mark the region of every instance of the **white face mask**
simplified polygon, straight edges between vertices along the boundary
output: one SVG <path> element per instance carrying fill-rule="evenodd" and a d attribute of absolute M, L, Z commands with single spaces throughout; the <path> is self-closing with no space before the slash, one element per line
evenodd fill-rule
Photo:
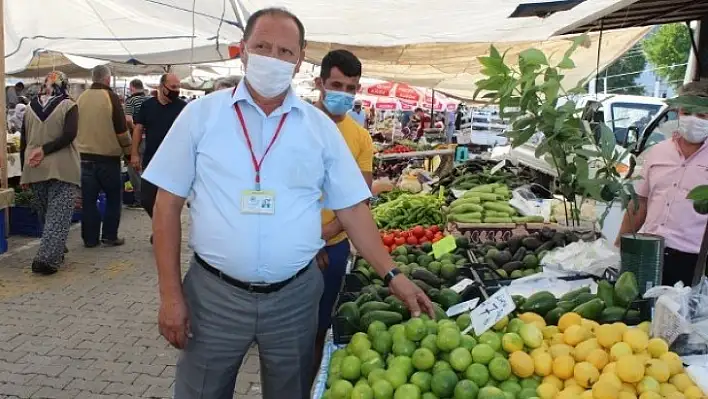
<path fill-rule="evenodd" d="M 708 137 L 708 120 L 703 119 L 692 115 L 687 115 L 685 116 L 681 116 L 679 120 L 679 127 L 678 132 L 687 142 L 696 144 L 704 142 Z"/>
<path fill-rule="evenodd" d="M 250 53 L 248 53 L 248 57 L 245 74 L 245 78 L 253 89 L 260 95 L 266 98 L 273 98 L 283 93 L 290 87 L 293 77 L 296 65 L 291 63 L 274 58 Z"/>

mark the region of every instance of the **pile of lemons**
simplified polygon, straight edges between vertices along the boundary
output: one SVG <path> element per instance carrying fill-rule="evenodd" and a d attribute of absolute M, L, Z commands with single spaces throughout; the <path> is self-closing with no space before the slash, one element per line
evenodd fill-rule
<path fill-rule="evenodd" d="M 572 398 L 591 399 L 697 399 L 706 397 L 686 373 L 678 355 L 670 351 L 666 342 L 659 338 L 649 338 L 650 323 L 643 323 L 635 327 L 629 327 L 623 323 L 603 324 L 581 318 L 578 313 L 563 314 L 556 326 L 547 326 L 541 317 L 529 312 L 518 317 L 525 322 L 536 326 L 542 332 L 543 340 L 540 346 L 528 352 L 516 351 L 508 356 L 514 375 L 524 378 L 534 374 L 544 378 L 537 388 L 537 396 L 541 399 L 567 399 Z"/>

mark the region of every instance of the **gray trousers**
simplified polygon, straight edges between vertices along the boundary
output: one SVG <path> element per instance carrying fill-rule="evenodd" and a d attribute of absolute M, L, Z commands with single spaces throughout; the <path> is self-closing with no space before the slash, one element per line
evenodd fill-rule
<path fill-rule="evenodd" d="M 34 260 L 56 267 L 60 267 L 63 261 L 65 245 L 68 237 L 69 231 L 79 189 L 77 185 L 53 179 L 29 184 L 33 194 L 33 205 L 38 214 L 43 225 L 43 231 L 38 251 Z"/>
<path fill-rule="evenodd" d="M 253 293 L 230 285 L 202 268 L 192 260 L 183 284 L 184 293 L 189 311 L 192 336 L 182 353 L 177 365 L 174 399 L 232 399 L 234 392 L 237 374 L 245 355 L 254 342 L 258 344 L 261 370 L 261 390 L 264 399 L 305 399 L 310 397 L 314 356 L 314 344 L 317 327 L 318 306 L 324 285 L 321 271 L 312 263 L 306 272 L 279 291 L 268 294 Z"/>

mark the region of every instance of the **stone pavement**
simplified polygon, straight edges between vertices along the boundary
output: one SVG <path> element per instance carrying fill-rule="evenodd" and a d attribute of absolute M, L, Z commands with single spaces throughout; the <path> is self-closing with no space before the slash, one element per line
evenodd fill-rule
<path fill-rule="evenodd" d="M 38 244 L 38 239 L 10 237 L 9 252 L 0 256 L 0 398 L 53 398 L 80 399 L 167 398 L 171 396 L 177 351 L 171 348 L 159 334 L 156 324 L 158 302 L 155 267 L 149 242 L 150 228 L 149 218 L 142 211 L 125 209 L 121 225 L 121 235 L 126 238 L 126 245 L 116 248 L 83 248 L 79 226 L 74 224 L 70 235 L 65 267 L 53 276 L 39 276 L 31 274 L 30 265 Z M 260 399 L 259 359 L 256 348 L 252 348 L 242 365 L 234 398 Z M 185 251 L 182 260 L 189 260 Z"/>

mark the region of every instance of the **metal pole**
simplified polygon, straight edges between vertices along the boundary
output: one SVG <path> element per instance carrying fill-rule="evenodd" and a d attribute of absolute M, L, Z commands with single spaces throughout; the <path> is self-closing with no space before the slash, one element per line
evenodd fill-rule
<path fill-rule="evenodd" d="M 238 0 L 230 0 L 230 3 L 242 31 L 245 30 L 246 23 L 247 19 L 240 4 Z"/>
<path fill-rule="evenodd" d="M 6 117 L 7 113 L 6 106 L 6 92 L 3 88 L 0 92 L 0 126 L 2 126 L 0 145 L 0 160 L 3 164 L 0 167 L 0 189 L 4 189 L 9 188 L 8 181 L 8 168 L 7 137 L 7 126 Z M 4 32 L 4 1 L 0 0 L 0 30 Z M 4 82 L 5 79 L 5 59 L 3 56 L 0 60 L 0 76 Z M 9 234 L 9 211 L 4 212 L 5 217 L 3 221 L 0 222 L 5 223 L 5 230 L 6 234 Z M 0 48 L 4 48 L 4 35 L 0 35 Z"/>

